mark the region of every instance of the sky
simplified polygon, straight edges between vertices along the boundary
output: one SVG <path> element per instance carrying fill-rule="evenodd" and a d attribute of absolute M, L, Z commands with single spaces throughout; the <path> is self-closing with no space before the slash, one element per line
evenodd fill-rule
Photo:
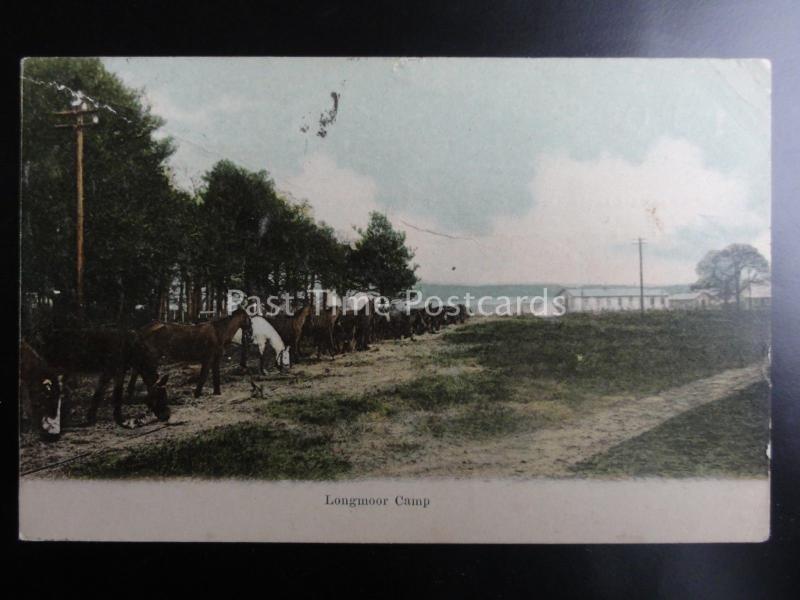
<path fill-rule="evenodd" d="M 177 149 L 171 161 L 176 183 L 190 190 L 200 185 L 202 174 L 223 157 L 252 170 L 266 170 L 284 194 L 311 203 L 316 218 L 334 227 L 343 239 L 354 239 L 373 209 L 385 213 L 397 229 L 405 231 L 422 280 L 429 283 L 496 284 L 547 282 L 597 284 L 639 284 L 637 238 L 644 238 L 645 285 L 662 285 L 694 282 L 696 262 L 707 252 L 735 242 L 752 244 L 770 259 L 770 64 L 766 60 L 652 59 L 108 58 L 103 62 L 127 84 L 141 90 L 152 111 L 166 121 L 157 134 L 171 137 Z"/>

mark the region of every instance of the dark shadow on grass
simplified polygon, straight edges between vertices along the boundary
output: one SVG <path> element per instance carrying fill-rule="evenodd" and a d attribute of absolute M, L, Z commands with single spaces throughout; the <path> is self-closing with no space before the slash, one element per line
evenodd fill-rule
<path fill-rule="evenodd" d="M 769 462 L 765 452 L 769 438 L 769 388 L 766 382 L 759 382 L 733 395 L 704 405 L 677 416 L 657 427 L 572 467 L 575 473 L 586 476 L 599 477 L 763 477 L 768 475 Z"/>
<path fill-rule="evenodd" d="M 187 476 L 202 478 L 286 479 L 321 480 L 333 479 L 350 468 L 349 462 L 333 452 L 331 436 L 279 430 L 260 424 L 239 424 L 214 429 L 200 434 L 196 437 L 167 442 L 118 454 L 106 454 L 72 468 L 69 474 L 73 476 L 95 478 L 142 478 Z"/>
<path fill-rule="evenodd" d="M 392 411 L 376 396 L 368 394 L 360 395 L 329 394 L 317 396 L 299 396 L 286 398 L 266 405 L 262 408 L 263 413 L 273 417 L 291 419 L 301 423 L 325 426 L 334 424 L 338 422 L 351 422 L 361 414 L 378 411 L 388 414 Z"/>

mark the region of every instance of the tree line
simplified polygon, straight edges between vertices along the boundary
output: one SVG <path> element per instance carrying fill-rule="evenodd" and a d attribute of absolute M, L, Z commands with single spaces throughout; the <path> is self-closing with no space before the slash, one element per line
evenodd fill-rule
<path fill-rule="evenodd" d="M 352 290 L 373 290 L 391 298 L 417 283 L 412 251 L 405 245 L 405 234 L 395 230 L 385 215 L 374 212 L 354 243 L 339 239 L 332 228 L 316 220 L 307 201 L 295 201 L 280 192 L 266 170 L 254 172 L 223 158 L 204 174 L 198 189 L 190 193 L 175 184 L 167 162 L 176 149 L 172 139 L 155 134 L 165 122 L 149 110 L 141 92 L 127 87 L 97 59 L 34 59 L 24 61 L 22 84 L 21 226 L 21 283 L 23 303 L 23 329 L 33 327 L 26 307 L 48 305 L 65 318 L 75 314 L 76 269 L 75 140 L 69 129 L 56 129 L 54 113 L 82 100 L 99 111 L 100 123 L 87 131 L 84 148 L 85 240 L 84 294 L 86 319 L 123 323 L 141 305 L 151 318 L 169 318 L 170 295 L 177 295 L 185 320 L 194 321 L 203 308 L 223 312 L 228 289 L 235 288 L 260 296 L 302 293 L 318 285 L 343 295 Z"/>

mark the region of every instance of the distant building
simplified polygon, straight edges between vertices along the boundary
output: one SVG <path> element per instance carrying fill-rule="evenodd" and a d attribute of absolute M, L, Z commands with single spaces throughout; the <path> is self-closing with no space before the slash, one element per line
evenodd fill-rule
<path fill-rule="evenodd" d="M 750 284 L 741 292 L 740 303 L 743 308 L 765 308 L 770 306 L 771 302 L 771 288 L 770 284 Z"/>
<path fill-rule="evenodd" d="M 640 310 L 640 288 L 636 286 L 596 286 L 592 287 L 585 287 L 563 288 L 556 294 L 565 298 L 565 309 L 567 313 L 574 312 L 591 312 L 589 313 L 628 311 Z M 666 291 L 656 288 L 644 288 L 643 300 L 645 310 L 663 310 L 669 307 L 668 300 L 669 296 Z"/>
<path fill-rule="evenodd" d="M 670 309 L 687 310 L 705 309 L 719 306 L 719 302 L 713 293 L 708 290 L 698 290 L 691 292 L 674 294 L 670 295 L 668 300 Z"/>

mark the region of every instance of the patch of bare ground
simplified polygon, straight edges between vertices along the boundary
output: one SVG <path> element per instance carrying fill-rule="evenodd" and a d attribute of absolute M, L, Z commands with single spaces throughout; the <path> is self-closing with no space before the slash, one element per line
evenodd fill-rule
<path fill-rule="evenodd" d="M 125 458 L 85 472 L 126 476 L 128 465 L 152 459 L 156 465 L 147 472 L 159 473 L 158 460 L 170 466 L 176 443 L 193 440 L 201 447 L 206 434 L 242 426 L 322 437 L 337 466 L 325 475 L 334 478 L 512 478 L 592 476 L 585 472 L 577 473 L 573 467 L 692 409 L 733 394 L 763 377 L 763 364 L 717 366 L 717 374 L 690 379 L 680 369 L 676 373 L 684 378 L 660 391 L 619 392 L 637 387 L 626 383 L 636 361 L 620 372 L 598 361 L 606 354 L 570 346 L 560 354 L 526 335 L 557 335 L 560 326 L 524 320 L 501 322 L 494 318 L 476 318 L 474 324 L 450 327 L 445 334 L 427 334 L 411 340 L 384 340 L 367 351 L 301 362 L 285 374 L 252 375 L 254 359 L 248 373 L 242 373 L 233 354 L 222 367 L 222 395 L 213 396 L 209 385 L 197 401 L 191 396 L 197 368 L 169 365 L 172 417 L 168 426 L 153 420 L 133 431 L 114 426 L 108 406 L 98 416 L 98 425 L 89 428 L 69 427 L 60 442 L 46 444 L 24 435 L 21 447 L 21 473 L 36 477 L 72 476 L 71 467 L 102 455 Z M 584 363 L 593 361 L 599 372 L 620 373 L 622 384 L 598 388 L 593 380 L 580 380 Z M 596 342 L 604 337 L 571 335 L 568 323 L 555 343 Z M 670 359 L 678 350 L 666 345 L 648 359 Z M 494 328 L 503 329 L 488 344 L 474 341 Z M 85 377 L 79 394 L 87 403 L 93 380 Z M 125 406 L 129 416 L 145 412 L 142 404 Z M 257 461 L 273 461 L 273 445 Z M 587 358 L 573 364 L 563 358 L 577 355 Z M 713 353 L 714 360 L 736 362 L 722 354 Z M 189 464 L 186 476 L 203 476 Z M 280 473 L 266 469 L 264 477 L 281 477 Z M 634 360 L 618 353 L 612 360 Z M 233 450 L 229 457 L 235 464 L 239 455 Z M 241 441 L 245 453 L 249 438 Z"/>
<path fill-rule="evenodd" d="M 443 347 L 442 336 L 427 334 L 411 340 L 385 340 L 371 346 L 368 351 L 339 355 L 334 359 L 308 359 L 295 365 L 285 375 L 274 371 L 263 377 L 243 373 L 238 366 L 238 355 L 231 353 L 221 368 L 222 395 L 216 396 L 211 393 L 210 376 L 200 399 L 191 396 L 199 368 L 179 364 L 167 365 L 162 371 L 170 374 L 169 390 L 172 414 L 168 424 L 158 422 L 155 417 L 147 418 L 142 426 L 136 429 L 125 429 L 114 424 L 108 403 L 100 408 L 97 425 L 91 427 L 69 426 L 59 442 L 45 443 L 32 434 L 22 434 L 20 448 L 20 474 L 40 477 L 61 477 L 67 465 L 37 470 L 60 462 L 116 450 L 133 450 L 143 445 L 153 445 L 185 437 L 196 436 L 210 429 L 248 422 L 271 422 L 297 428 L 294 422 L 270 416 L 263 406 L 291 397 L 315 397 L 339 394 L 365 393 L 393 389 L 398 385 L 416 378 L 423 372 L 434 373 L 438 364 L 433 358 Z M 88 402 L 96 379 L 92 377 L 81 377 L 76 391 L 79 399 L 73 420 L 78 424 L 84 419 L 82 410 Z M 142 404 L 125 405 L 126 416 L 144 415 L 146 411 Z M 450 366 L 448 372 L 459 373 L 461 368 Z M 250 371 L 254 372 L 255 358 L 251 356 Z M 411 362 L 419 368 L 408 368 Z"/>
<path fill-rule="evenodd" d="M 491 478 L 504 477 L 573 477 L 572 466 L 655 427 L 666 421 L 691 409 L 728 396 L 762 379 L 761 364 L 733 369 L 645 398 L 625 397 L 608 398 L 584 408 L 580 415 L 534 430 L 489 439 L 484 441 L 450 439 L 419 446 L 410 457 L 396 457 L 362 473 L 365 478 L 384 477 L 437 477 L 448 478 L 471 477 Z M 519 408 L 520 418 L 528 411 L 536 412 L 535 406 L 529 404 Z M 398 443 L 388 438 L 383 444 Z"/>

